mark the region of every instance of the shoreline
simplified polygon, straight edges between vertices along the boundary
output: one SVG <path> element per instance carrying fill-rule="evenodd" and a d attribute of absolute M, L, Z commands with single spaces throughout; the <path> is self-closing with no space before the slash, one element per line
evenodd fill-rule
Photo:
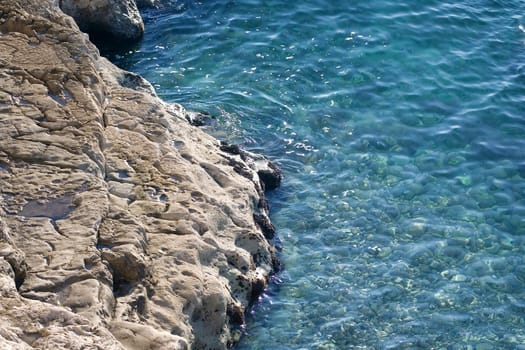
<path fill-rule="evenodd" d="M 3 76 L 0 97 L 3 142 L 0 146 L 0 291 L 0 346 L 6 349 L 69 349 L 87 346 L 98 349 L 227 349 L 239 340 L 246 310 L 264 289 L 279 264 L 271 242 L 274 231 L 263 189 L 273 189 L 280 184 L 283 175 L 268 159 L 217 140 L 191 124 L 190 113 L 178 104 L 167 104 L 158 98 L 152 86 L 139 75 L 121 70 L 104 58 L 72 19 L 61 11 L 54 0 L 0 0 L 0 72 Z"/>

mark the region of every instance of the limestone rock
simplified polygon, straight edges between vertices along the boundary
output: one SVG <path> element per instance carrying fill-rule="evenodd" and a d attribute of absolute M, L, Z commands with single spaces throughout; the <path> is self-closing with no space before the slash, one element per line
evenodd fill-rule
<path fill-rule="evenodd" d="M 250 304 L 262 291 L 276 265 L 276 259 L 268 239 L 274 235 L 262 189 L 271 187 L 260 169 L 276 170 L 266 158 L 244 152 L 233 152 L 215 139 L 189 123 L 183 106 L 160 101 L 150 84 L 137 75 L 122 71 L 103 58 L 71 19 L 63 14 L 54 0 L 0 0 L 0 242 L 0 348 L 75 349 L 226 349 L 239 338 L 231 329 L 244 322 L 243 314 Z M 280 181 L 280 173 L 274 171 L 275 181 Z M 77 1 L 76 6 L 83 8 L 84 1 Z"/>
<path fill-rule="evenodd" d="M 60 0 L 60 6 L 63 11 L 74 18 L 81 30 L 99 37 L 116 39 L 130 41 L 135 41 L 141 38 L 144 32 L 144 25 L 135 1 L 125 0 Z"/>

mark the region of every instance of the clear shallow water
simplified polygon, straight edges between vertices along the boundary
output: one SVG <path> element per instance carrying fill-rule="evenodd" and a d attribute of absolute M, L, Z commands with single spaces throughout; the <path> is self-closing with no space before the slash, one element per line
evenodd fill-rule
<path fill-rule="evenodd" d="M 301 2 L 239 0 L 199 3 L 191 1 L 179 2 L 168 10 L 146 13 L 146 36 L 139 48 L 112 58 L 122 67 L 142 74 L 155 85 L 161 98 L 218 116 L 220 136 L 271 156 L 287 175 L 283 187 L 270 195 L 274 222 L 283 245 L 282 258 L 285 268 L 254 310 L 240 349 L 525 349 L 525 18 L 525 2 L 497 0 L 445 1 L 332 1 L 308 0 Z"/>

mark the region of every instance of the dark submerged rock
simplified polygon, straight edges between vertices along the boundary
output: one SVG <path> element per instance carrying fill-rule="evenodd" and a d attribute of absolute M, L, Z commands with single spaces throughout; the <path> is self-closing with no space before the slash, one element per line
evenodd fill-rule
<path fill-rule="evenodd" d="M 186 120 L 192 125 L 197 127 L 208 126 L 212 124 L 215 118 L 210 114 L 206 112 L 200 112 L 188 110 L 185 115 Z"/>
<path fill-rule="evenodd" d="M 283 176 L 281 171 L 273 162 L 267 162 L 268 169 L 259 169 L 258 174 L 265 187 L 265 190 L 272 190 L 278 188 L 281 184 Z"/>

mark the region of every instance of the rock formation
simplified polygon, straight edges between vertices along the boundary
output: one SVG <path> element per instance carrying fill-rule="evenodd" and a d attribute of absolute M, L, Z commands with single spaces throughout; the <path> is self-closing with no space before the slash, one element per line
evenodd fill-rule
<path fill-rule="evenodd" d="M 60 8 L 67 14 L 74 18 L 81 30 L 89 33 L 94 36 L 108 37 L 109 36 L 119 40 L 131 41 L 135 41 L 141 38 L 144 32 L 144 25 L 135 1 L 123 0 L 59 0 Z M 155 2 L 141 0 L 141 5 L 146 6 L 154 6 Z"/>
<path fill-rule="evenodd" d="M 280 180 L 280 174 L 267 160 L 218 141 L 190 124 L 183 107 L 159 100 L 150 84 L 139 76 L 119 69 L 102 57 L 70 17 L 64 14 L 54 0 L 0 0 L 0 294 L 0 349 L 225 349 L 235 342 L 247 307 L 264 287 L 276 264 L 274 253 L 268 241 L 275 231 L 268 218 L 268 207 L 263 195 L 263 187 L 274 187 Z"/>

